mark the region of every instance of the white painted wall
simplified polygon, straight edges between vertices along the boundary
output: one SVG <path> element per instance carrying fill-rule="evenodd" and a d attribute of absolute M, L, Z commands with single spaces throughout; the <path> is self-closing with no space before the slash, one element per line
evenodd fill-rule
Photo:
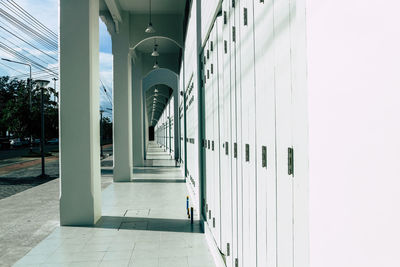
<path fill-rule="evenodd" d="M 400 208 L 400 81 L 399 69 L 400 55 L 400 18 L 398 14 L 400 7 L 400 2 L 393 0 L 351 0 L 307 0 L 307 26 L 310 152 L 310 217 L 311 267 L 400 266 Z"/>

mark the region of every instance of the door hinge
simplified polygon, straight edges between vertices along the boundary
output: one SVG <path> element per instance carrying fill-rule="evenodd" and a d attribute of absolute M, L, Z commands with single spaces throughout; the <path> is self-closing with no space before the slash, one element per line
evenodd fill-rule
<path fill-rule="evenodd" d="M 227 256 L 230 256 L 230 243 L 227 243 Z"/>
<path fill-rule="evenodd" d="M 239 267 L 238 260 L 236 257 L 235 262 L 235 267 Z"/>
<path fill-rule="evenodd" d="M 262 146 L 262 167 L 265 167 L 266 169 L 267 165 L 267 148 L 266 146 Z"/>
<path fill-rule="evenodd" d="M 212 151 L 214 151 L 214 141 L 212 141 Z"/>
<path fill-rule="evenodd" d="M 213 217 L 213 228 L 215 228 L 215 217 Z"/>
<path fill-rule="evenodd" d="M 235 1 L 237 0 L 232 0 L 232 8 L 235 8 Z"/>
<path fill-rule="evenodd" d="M 237 143 L 234 143 L 234 158 L 237 158 Z"/>
<path fill-rule="evenodd" d="M 292 147 L 289 147 L 288 150 L 288 175 L 290 175 L 294 176 L 294 151 Z"/>
<path fill-rule="evenodd" d="M 211 210 L 209 210 L 209 219 L 211 219 Z"/>
<path fill-rule="evenodd" d="M 244 26 L 247 26 L 248 24 L 247 19 L 248 15 L 247 12 L 247 8 L 244 8 L 243 12 L 244 20 Z"/>
<path fill-rule="evenodd" d="M 233 26 L 232 29 L 232 41 L 235 42 L 236 40 L 236 33 L 235 26 Z"/>
<path fill-rule="evenodd" d="M 228 41 L 224 40 L 224 53 L 227 54 L 227 42 Z"/>
<path fill-rule="evenodd" d="M 224 11 L 224 17 L 223 15 L 224 20 L 224 24 L 227 24 L 227 13 L 228 12 Z"/>
<path fill-rule="evenodd" d="M 229 153 L 229 147 L 228 142 L 225 142 L 225 154 L 228 155 Z"/>
<path fill-rule="evenodd" d="M 245 158 L 246 162 L 249 162 L 250 160 L 250 156 L 249 152 L 250 154 L 250 149 L 249 144 L 246 144 L 245 147 Z"/>

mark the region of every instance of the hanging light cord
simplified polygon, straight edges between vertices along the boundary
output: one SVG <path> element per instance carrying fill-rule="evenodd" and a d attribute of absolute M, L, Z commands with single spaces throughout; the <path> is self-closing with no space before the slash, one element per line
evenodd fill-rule
<path fill-rule="evenodd" d="M 149 0 L 149 20 L 151 24 L 151 0 Z"/>

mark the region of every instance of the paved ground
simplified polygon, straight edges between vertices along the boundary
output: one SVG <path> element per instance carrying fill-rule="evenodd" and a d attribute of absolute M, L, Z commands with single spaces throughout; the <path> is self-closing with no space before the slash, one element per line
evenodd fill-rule
<path fill-rule="evenodd" d="M 10 165 L 6 167 L 0 168 L 0 199 L 2 199 L 36 186 L 50 181 L 54 179 L 59 177 L 59 168 L 58 157 L 56 158 L 46 159 L 45 169 L 47 174 L 49 175 L 49 178 L 45 179 L 38 178 L 37 176 L 41 174 L 41 167 L 40 160 L 33 166 L 28 167 L 22 166 L 15 166 L 19 168 L 3 173 L 5 169 L 12 167 L 15 165 L 26 165 L 30 163 L 34 163 L 38 160 L 32 160 L 17 164 Z"/>
<path fill-rule="evenodd" d="M 59 226 L 59 199 L 58 158 L 53 158 L 46 165 L 46 173 L 50 174 L 51 178 L 45 180 L 36 178 L 41 172 L 40 160 L 34 166 L 26 167 L 27 160 L 22 160 L 15 159 L 12 165 L 0 167 L 0 266 L 10 266 L 27 253 L 51 233 L 55 228 Z M 112 183 L 112 161 L 111 157 L 102 161 L 102 187 L 103 189 Z M 109 147 L 106 153 L 111 154 L 112 148 Z M 35 161 L 37 159 L 31 159 L 27 162 Z"/>
<path fill-rule="evenodd" d="M 29 147 L 22 147 L 18 148 L 4 150 L 0 150 L 0 160 L 9 159 L 13 158 L 22 157 L 29 154 Z M 58 145 L 46 145 L 45 147 L 45 151 L 48 152 L 58 152 Z M 40 147 L 38 146 L 34 146 L 33 148 L 33 152 L 38 153 L 40 153 Z"/>
<path fill-rule="evenodd" d="M 59 177 L 59 168 L 58 153 L 53 153 L 54 156 L 50 157 L 46 157 L 45 171 L 49 178 L 45 179 L 37 178 L 41 173 L 41 158 L 33 158 L 21 157 L 1 159 L 0 162 L 0 199 L 2 199 L 36 186 L 50 181 Z M 108 145 L 104 147 L 104 154 L 108 155 L 112 155 L 112 146 Z M 107 165 L 112 167 L 112 161 L 108 160 L 102 162 L 102 167 Z"/>
<path fill-rule="evenodd" d="M 145 167 L 134 170 L 134 180 L 130 183 L 113 183 L 102 191 L 102 217 L 95 227 L 58 227 L 43 241 L 18 262 L 14 266 L 126 266 L 149 267 L 208 267 L 215 266 L 204 235 L 198 221 L 192 225 L 186 215 L 186 198 L 187 192 L 186 185 L 179 169 L 172 167 Z M 47 223 L 57 225 L 58 212 L 55 216 L 54 211 L 47 214 Z M 10 197 L 5 200 L 32 192 L 52 183 L 56 184 L 56 180 Z M 22 246 L 23 241 L 14 241 Z M 49 233 L 47 226 L 45 233 Z M 51 194 L 55 194 L 54 189 Z"/>

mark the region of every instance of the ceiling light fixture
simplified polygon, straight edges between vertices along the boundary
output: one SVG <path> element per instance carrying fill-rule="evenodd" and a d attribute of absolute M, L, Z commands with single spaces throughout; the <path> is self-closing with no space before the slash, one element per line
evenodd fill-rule
<path fill-rule="evenodd" d="M 159 56 L 159 54 L 157 50 L 158 45 L 155 45 L 155 46 L 151 55 L 151 56 L 155 57 Z"/>
<path fill-rule="evenodd" d="M 156 60 L 154 66 L 153 64 L 153 69 L 158 69 L 159 67 L 157 58 L 156 56 Z"/>
<path fill-rule="evenodd" d="M 146 33 L 155 33 L 155 30 L 152 24 L 151 19 L 151 0 L 149 0 L 149 23 L 146 29 L 145 30 Z"/>

